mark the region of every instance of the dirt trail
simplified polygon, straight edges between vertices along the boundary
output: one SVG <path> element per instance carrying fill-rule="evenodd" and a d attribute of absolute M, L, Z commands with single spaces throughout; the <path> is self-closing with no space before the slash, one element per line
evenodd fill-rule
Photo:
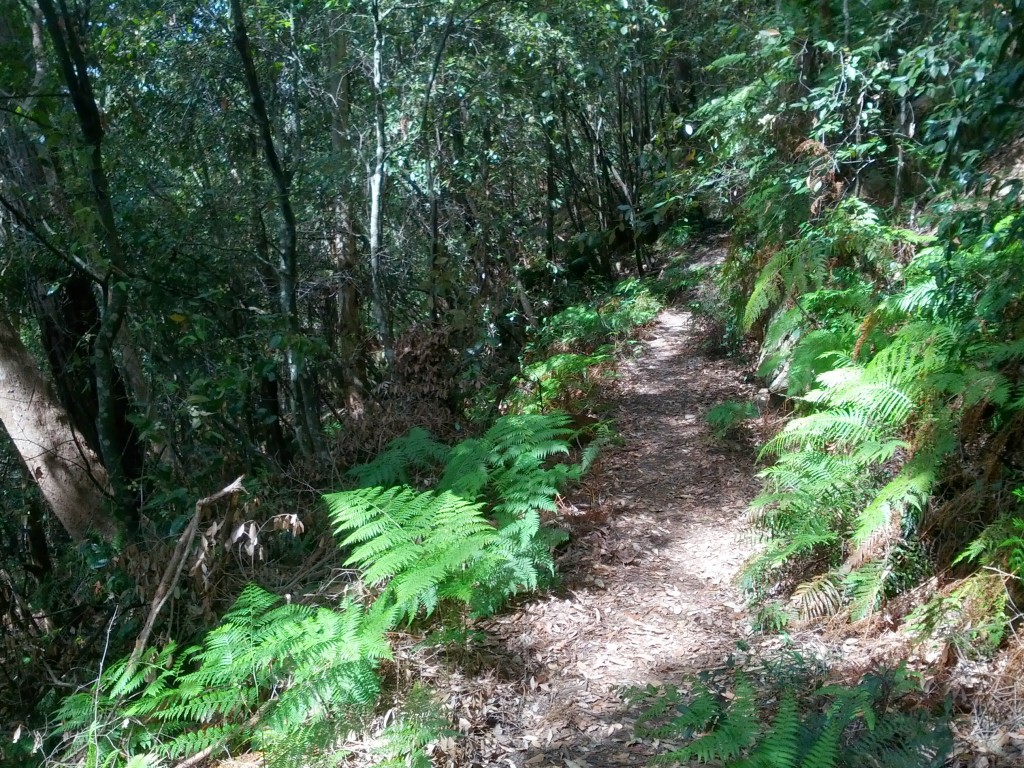
<path fill-rule="evenodd" d="M 750 447 L 731 446 L 713 438 L 703 417 L 710 408 L 726 400 L 750 400 L 755 393 L 734 361 L 711 359 L 703 350 L 689 313 L 672 308 L 661 314 L 635 358 L 623 363 L 613 413 L 625 443 L 602 459 L 593 499 L 573 500 L 581 515 L 572 543 L 559 562 L 564 584 L 559 594 L 531 602 L 486 624 L 488 634 L 504 645 L 520 679 L 495 682 L 485 730 L 477 717 L 472 762 L 479 765 L 595 767 L 644 764 L 654 752 L 652 745 L 636 741 L 619 692 L 623 687 L 681 680 L 687 673 L 721 663 L 749 629 L 734 578 L 750 547 L 741 519 L 746 505 L 757 490 Z"/>

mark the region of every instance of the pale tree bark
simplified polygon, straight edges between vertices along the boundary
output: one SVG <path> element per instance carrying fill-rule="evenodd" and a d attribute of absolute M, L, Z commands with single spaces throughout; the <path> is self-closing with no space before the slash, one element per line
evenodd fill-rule
<path fill-rule="evenodd" d="M 75 541 L 82 541 L 92 534 L 108 541 L 113 539 L 118 529 L 115 520 L 107 511 L 110 482 L 99 458 L 71 426 L 66 413 L 58 403 L 48 384 L 22 342 L 16 328 L 4 317 L 0 316 L 0 419 L 28 472 L 38 486 L 50 509 Z"/>
<path fill-rule="evenodd" d="M 372 313 L 388 368 L 394 370 L 395 354 L 383 282 L 382 252 L 383 248 L 383 203 L 386 169 L 385 100 L 383 66 L 383 48 L 384 42 L 383 17 L 378 0 L 371 0 L 371 9 L 374 37 L 372 86 L 374 102 L 374 126 L 375 148 L 373 169 L 370 179 L 369 251 L 371 271 L 372 301 Z"/>
<path fill-rule="evenodd" d="M 69 13 L 66 3 L 55 5 L 53 0 L 36 0 L 52 43 L 54 54 L 77 117 L 85 148 L 85 162 L 89 184 L 89 203 L 99 222 L 93 246 L 96 264 L 105 270 L 101 282 L 100 322 L 92 343 L 93 370 L 97 405 L 96 425 L 100 452 L 123 517 L 133 528 L 137 520 L 137 512 L 124 462 L 125 444 L 118 434 L 125 403 L 118 398 L 118 374 L 115 358 L 115 348 L 128 307 L 127 261 L 118 228 L 103 157 L 104 124 L 95 96 L 84 36 L 89 26 L 85 17 Z"/>

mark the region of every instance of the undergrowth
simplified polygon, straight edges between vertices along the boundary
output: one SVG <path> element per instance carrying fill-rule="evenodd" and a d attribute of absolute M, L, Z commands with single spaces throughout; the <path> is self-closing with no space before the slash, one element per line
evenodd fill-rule
<path fill-rule="evenodd" d="M 662 309 L 662 303 L 655 291 L 647 282 L 631 278 L 617 283 L 608 294 L 598 296 L 587 302 L 571 306 L 549 318 L 525 350 L 521 374 L 513 381 L 513 389 L 504 400 L 503 407 L 510 412 L 541 413 L 563 410 L 578 414 L 590 414 L 600 410 L 599 386 L 614 376 L 613 364 L 616 345 L 628 344 L 638 328 L 650 323 Z"/>
<path fill-rule="evenodd" d="M 756 404 L 752 402 L 745 402 L 727 401 L 710 409 L 705 417 L 714 435 L 720 439 L 726 437 L 745 421 L 758 416 L 758 410 Z"/>
<path fill-rule="evenodd" d="M 573 435 L 563 414 L 503 416 L 481 437 L 446 447 L 419 429 L 395 441 L 374 461 L 349 472 L 359 488 L 327 495 L 327 506 L 348 565 L 358 570 L 359 580 L 335 607 L 298 605 L 253 585 L 248 586 L 222 621 L 199 645 L 183 649 L 171 642 L 140 657 L 121 660 L 104 671 L 93 689 L 69 696 L 59 710 L 62 761 L 83 761 L 86 766 L 121 766 L 132 760 L 178 759 L 205 751 L 231 753 L 241 748 L 259 749 L 270 765 L 328 764 L 346 733 L 361 729 L 382 695 L 381 668 L 392 657 L 388 633 L 415 625 L 425 628 L 442 605 L 457 618 L 460 606 L 475 615 L 488 615 L 519 591 L 534 589 L 553 574 L 552 550 L 566 535 L 543 524 L 541 515 L 554 513 L 559 488 L 580 477 L 596 454 L 597 444 L 590 445 L 578 462 L 565 461 Z M 427 765 L 424 748 L 444 730 L 435 705 L 424 704 L 385 733 L 384 764 Z M 405 706 L 432 701 L 429 691 L 421 690 Z"/>
<path fill-rule="evenodd" d="M 828 684 L 823 670 L 796 655 L 780 660 L 761 660 L 757 666 L 732 664 L 702 673 L 683 686 L 650 687 L 628 691 L 627 698 L 641 711 L 636 723 L 637 735 L 671 745 L 654 759 L 655 764 L 686 764 L 691 761 L 731 768 L 861 768 L 865 766 L 913 768 L 941 767 L 953 748 L 947 712 L 932 712 L 923 704 L 920 686 L 914 676 L 903 667 L 867 674 L 856 685 Z"/>
<path fill-rule="evenodd" d="M 842 44 L 791 8 L 766 17 L 754 40 L 739 40 L 707 69 L 730 84 L 696 111 L 695 149 L 703 160 L 679 172 L 679 183 L 691 196 L 727 199 L 735 226 L 732 248 L 716 283 L 735 327 L 762 345 L 758 372 L 776 393 L 789 399 L 793 417 L 761 450 L 763 491 L 750 507 L 750 518 L 765 546 L 746 568 L 745 583 L 767 629 L 838 614 L 856 621 L 936 576 L 940 587 L 907 603 L 915 632 L 941 635 L 956 646 L 990 653 L 1005 635 L 1020 559 L 1013 489 L 1024 484 L 1024 379 L 1024 259 L 1019 182 L 994 183 L 983 158 L 1018 131 L 1004 107 L 1011 98 L 1007 83 L 1019 80 L 1019 8 L 1008 17 L 983 4 L 938 4 L 933 9 L 901 4 L 906 21 L 894 26 L 891 15 L 850 12 Z M 720 408 L 711 416 L 724 430 L 737 415 Z M 942 96 L 922 107 L 920 95 Z M 1006 575 L 993 580 L 981 568 Z"/>

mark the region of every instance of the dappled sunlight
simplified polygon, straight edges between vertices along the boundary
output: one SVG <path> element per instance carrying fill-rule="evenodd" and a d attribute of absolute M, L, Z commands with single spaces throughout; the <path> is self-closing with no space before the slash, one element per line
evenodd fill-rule
<path fill-rule="evenodd" d="M 639 353 L 622 366 L 612 399 L 623 443 L 603 457 L 592 481 L 567 503 L 575 513 L 566 519 L 576 534 L 557 561 L 563 584 L 556 594 L 530 601 L 513 613 L 485 622 L 486 631 L 499 637 L 512 654 L 527 660 L 528 684 L 522 698 L 523 718 L 520 748 L 540 761 L 568 754 L 581 765 L 641 765 L 654 751 L 636 738 L 619 692 L 626 687 L 677 682 L 684 674 L 722 663 L 750 632 L 734 578 L 751 549 L 741 518 L 756 489 L 751 450 L 715 439 L 704 418 L 707 411 L 724 400 L 751 398 L 754 394 L 735 363 L 711 359 L 702 353 L 687 312 L 665 311 L 651 329 Z"/>

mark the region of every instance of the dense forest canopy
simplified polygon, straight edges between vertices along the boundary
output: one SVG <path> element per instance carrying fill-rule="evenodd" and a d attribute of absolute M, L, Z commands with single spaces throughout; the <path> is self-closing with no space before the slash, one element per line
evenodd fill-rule
<path fill-rule="evenodd" d="M 1024 262 L 1020 245 L 1022 9 L 1013 3 L 826 0 L 819 2 L 497 2 L 361 0 L 88 3 L 82 0 L 3 0 L 0 16 L 0 423 L 3 632 L 24 670 L 3 682 L 46 749 L 34 755 L 115 766 L 135 755 L 199 756 L 231 741 L 286 755 L 340 732 L 339 721 L 378 702 L 389 631 L 454 615 L 484 615 L 551 576 L 557 494 L 590 466 L 608 428 L 597 424 L 593 386 L 613 363 L 611 345 L 693 285 L 674 263 L 702 236 L 727 236 L 730 254 L 694 295 L 723 352 L 745 355 L 792 418 L 763 448 L 765 492 L 752 503 L 751 520 L 767 541 L 745 576 L 763 630 L 836 613 L 859 619 L 932 580 L 932 591 L 906 622 L 986 653 L 1003 643 L 1024 551 L 1017 494 L 1024 485 Z M 357 573 L 338 607 L 277 601 L 322 581 L 344 563 Z M 96 687 L 82 700 L 51 678 Z M 104 648 L 122 661 L 99 683 Z M 256 650 L 241 662 L 227 651 L 240 642 Z M 171 638 L 194 639 L 206 639 L 180 655 Z M 726 423 L 748 412 L 740 407 L 718 413 Z M 64 743 L 49 720 L 60 706 Z M 257 670 L 238 693 L 237 674 Z"/>

